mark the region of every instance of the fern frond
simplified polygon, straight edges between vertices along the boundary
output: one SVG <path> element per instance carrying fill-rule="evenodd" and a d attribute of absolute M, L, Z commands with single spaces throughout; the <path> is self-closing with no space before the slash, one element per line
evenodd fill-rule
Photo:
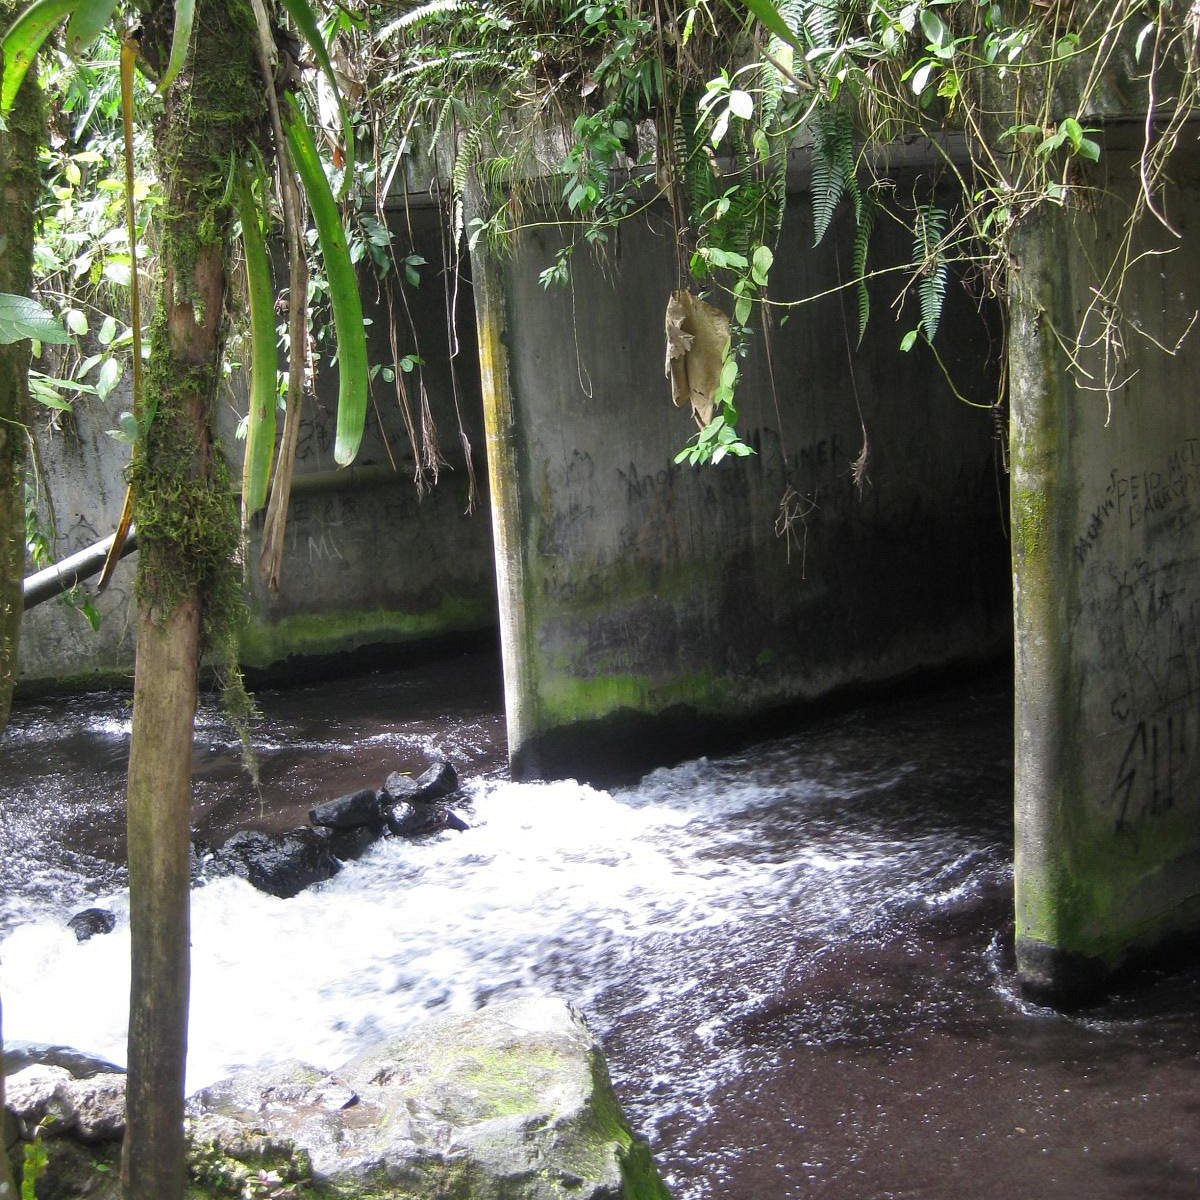
<path fill-rule="evenodd" d="M 850 115 L 839 108 L 823 105 L 817 109 L 816 120 L 817 126 L 812 149 L 812 174 L 814 245 L 819 245 L 827 232 L 838 204 L 850 184 L 858 191 L 854 171 L 853 133 Z"/>
<path fill-rule="evenodd" d="M 874 226 L 876 212 L 874 203 L 869 195 L 862 195 L 856 206 L 856 225 L 852 255 L 852 268 L 856 292 L 858 315 L 858 345 L 861 345 L 869 319 L 870 307 L 869 291 L 866 280 L 869 245 Z"/>
<path fill-rule="evenodd" d="M 921 326 L 925 337 L 930 343 L 934 340 L 941 317 L 947 284 L 948 267 L 942 252 L 942 241 L 945 231 L 947 215 L 944 209 L 932 204 L 917 206 L 914 228 L 914 257 L 918 272 L 918 295 L 921 314 Z"/>
<path fill-rule="evenodd" d="M 804 11 L 802 21 L 804 31 L 814 48 L 824 48 L 834 46 L 838 40 L 841 18 L 840 6 L 837 0 L 809 0 L 803 5 Z"/>
<path fill-rule="evenodd" d="M 483 139 L 484 129 L 482 125 L 477 125 L 468 129 L 463 135 L 456 150 L 451 177 L 451 189 L 454 196 L 461 196 L 466 190 L 471 171 L 475 165 Z"/>
<path fill-rule="evenodd" d="M 677 166 L 682 172 L 685 196 L 690 218 L 694 225 L 698 225 L 702 211 L 717 196 L 705 140 L 698 129 L 695 95 L 691 93 L 681 97 L 676 111 L 672 138 Z"/>
<path fill-rule="evenodd" d="M 467 0 L 428 0 L 428 2 L 408 10 L 386 25 L 377 36 L 377 41 L 381 43 L 403 30 L 417 28 L 446 13 L 468 8 L 478 10 L 479 6 Z"/>

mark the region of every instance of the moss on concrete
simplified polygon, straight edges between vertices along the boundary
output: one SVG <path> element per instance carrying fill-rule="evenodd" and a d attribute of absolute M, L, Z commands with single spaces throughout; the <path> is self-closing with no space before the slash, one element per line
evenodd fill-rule
<path fill-rule="evenodd" d="M 644 674 L 600 674 L 584 677 L 568 674 L 565 669 L 544 673 L 537 699 L 538 727 L 542 732 L 574 723 L 604 718 L 625 709 L 652 715 L 685 706 L 702 713 L 732 715 L 728 686 L 708 670 L 663 679 Z"/>
<path fill-rule="evenodd" d="M 312 656 L 339 653 L 374 644 L 402 642 L 449 634 L 474 632 L 494 626 L 495 615 L 490 597 L 444 596 L 438 608 L 415 612 L 381 608 L 362 610 L 295 614 L 273 621 L 252 617 L 239 634 L 238 657 L 243 666 L 261 669 L 282 661 L 290 656 Z"/>

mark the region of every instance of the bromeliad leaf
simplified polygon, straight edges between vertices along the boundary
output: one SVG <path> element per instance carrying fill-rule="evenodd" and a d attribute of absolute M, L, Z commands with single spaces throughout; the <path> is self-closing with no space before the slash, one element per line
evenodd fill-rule
<path fill-rule="evenodd" d="M 0 45 L 4 66 L 3 79 L 0 85 L 0 113 L 8 114 L 27 72 L 43 42 L 60 21 L 78 7 L 80 0 L 36 0 L 21 12 L 5 34 Z"/>
<path fill-rule="evenodd" d="M 73 58 L 77 58 L 94 43 L 109 22 L 116 7 L 116 0 L 81 0 L 68 22 L 66 33 L 66 44 L 68 52 Z"/>
<path fill-rule="evenodd" d="M 293 95 L 287 92 L 281 116 L 289 149 L 308 198 L 325 264 L 338 348 L 339 395 L 334 456 L 339 465 L 348 465 L 356 456 L 364 429 L 369 386 L 369 368 L 360 293 L 339 212 L 326 178 L 314 141 Z"/>
<path fill-rule="evenodd" d="M 343 175 L 338 197 L 344 199 L 354 173 L 355 161 L 355 146 L 353 126 L 323 38 L 318 27 L 316 17 L 307 0 L 283 0 L 283 4 L 290 17 L 310 47 L 330 86 L 337 103 L 342 130 L 342 147 L 344 156 Z"/>
<path fill-rule="evenodd" d="M 25 296 L 8 293 L 0 293 L 0 344 L 10 344 L 27 338 L 55 344 L 71 344 L 72 338 L 56 317 L 41 305 Z"/>
<path fill-rule="evenodd" d="M 157 89 L 159 93 L 164 92 L 180 71 L 186 60 L 194 19 L 194 8 L 195 0 L 175 0 L 174 11 L 174 24 L 171 47 L 167 69 L 159 81 Z"/>
<path fill-rule="evenodd" d="M 251 343 L 251 379 L 242 491 L 243 524 L 266 503 L 269 478 L 274 452 L 276 426 L 277 364 L 273 290 L 267 253 L 257 207 L 249 180 L 243 176 L 239 181 L 237 191 L 238 209 L 241 222 L 249 300 Z"/>

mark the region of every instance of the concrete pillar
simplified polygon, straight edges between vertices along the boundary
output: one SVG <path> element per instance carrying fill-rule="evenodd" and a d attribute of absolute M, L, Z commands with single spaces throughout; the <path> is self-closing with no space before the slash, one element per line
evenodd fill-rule
<path fill-rule="evenodd" d="M 600 263 L 582 250 L 572 259 L 572 287 L 545 290 L 538 281 L 561 241 L 551 226 L 533 227 L 499 263 L 477 245 L 473 265 L 494 516 L 511 762 L 517 776 L 613 778 L 686 753 L 705 753 L 782 706 L 1005 653 L 1009 636 L 1007 504 L 992 411 L 997 379 L 987 364 L 990 330 L 958 288 L 952 290 L 939 343 L 949 372 L 983 411 L 956 398 L 927 347 L 905 355 L 882 288 L 867 343 L 858 351 L 854 298 L 831 294 L 754 333 L 739 396 L 742 432 L 758 454 L 702 469 L 672 463 L 695 428 L 687 413 L 672 407 L 664 369 L 664 311 L 677 281 L 673 236 L 665 211 L 643 223 L 627 222 Z M 804 198 L 793 200 L 772 274 L 779 297 L 825 294 L 849 260 L 849 228 L 811 249 L 811 213 Z M 872 262 L 905 261 L 909 246 L 883 229 Z M 851 477 L 866 427 L 871 456 L 859 491 Z M 792 519 L 791 536 L 779 536 L 781 500 Z"/>
<path fill-rule="evenodd" d="M 1200 929 L 1200 406 L 1196 404 L 1197 330 L 1176 347 L 1200 304 L 1200 282 L 1194 250 L 1149 219 L 1131 253 L 1118 315 L 1091 290 L 1102 282 L 1114 299 L 1117 276 L 1108 267 L 1120 250 L 1125 215 L 1137 187 L 1129 156 L 1106 150 L 1103 162 L 1109 175 L 1086 208 L 1048 210 L 1024 231 L 1016 251 L 1010 314 L 1011 465 L 1016 675 L 1016 952 L 1021 981 L 1033 994 L 1068 1003 L 1092 993 L 1123 965 L 1175 936 Z M 1186 235 L 1200 216 L 1192 162 L 1180 174 L 1191 181 L 1168 200 L 1173 219 Z M 1069 354 L 1082 323 L 1079 352 Z"/>

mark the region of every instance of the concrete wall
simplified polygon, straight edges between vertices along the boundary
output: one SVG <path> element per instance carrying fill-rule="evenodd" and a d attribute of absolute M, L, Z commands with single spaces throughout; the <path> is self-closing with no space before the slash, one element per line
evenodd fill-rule
<path fill-rule="evenodd" d="M 495 594 L 473 319 L 469 297 L 459 300 L 460 353 L 455 365 L 462 416 L 474 451 L 480 485 L 478 511 L 467 516 L 467 472 L 458 434 L 448 348 L 438 212 L 428 207 L 411 209 L 412 241 L 402 212 L 394 218 L 401 255 L 415 252 L 427 259 L 419 289 L 408 291 L 416 339 L 401 315 L 400 353 L 419 352 L 446 463 L 439 485 L 420 499 L 413 486 L 413 458 L 392 386 L 377 378 L 362 449 L 354 468 L 339 472 L 331 459 L 337 388 L 335 368 L 325 368 L 314 397 L 306 397 L 280 593 L 269 594 L 253 572 L 250 581 L 251 619 L 242 641 L 242 658 L 249 667 L 278 669 L 290 658 L 343 653 L 364 646 L 481 632 L 495 626 Z M 113 395 L 106 404 L 88 400 L 57 430 L 38 434 L 47 493 L 53 508 L 57 559 L 112 532 L 120 512 L 129 448 L 106 436 L 129 397 Z M 25 614 L 20 649 L 20 677 L 26 689 L 51 682 L 119 679 L 133 672 L 132 605 L 135 557 L 122 563 L 108 591 L 95 602 L 103 618 L 96 634 L 77 611 L 53 600 Z M 232 391 L 223 401 L 219 420 L 235 478 L 240 478 L 241 443 L 232 436 L 240 412 Z M 384 304 L 369 304 L 371 363 L 390 362 Z M 262 516 L 254 521 L 248 559 L 256 565 Z M 405 379 L 414 394 L 419 381 L 416 372 Z"/>
<path fill-rule="evenodd" d="M 551 231 L 531 231 L 504 264 L 477 256 L 475 280 L 495 519 L 511 759 L 517 774 L 597 774 L 635 760 L 638 718 L 650 718 L 651 757 L 663 758 L 673 734 L 695 749 L 697 733 L 786 704 L 995 655 L 1006 646 L 1010 630 L 1006 499 L 992 414 L 956 400 L 927 348 L 902 355 L 897 344 L 916 314 L 897 325 L 884 288 L 876 292 L 872 331 L 857 352 L 853 297 L 835 295 L 796 310 L 769 335 L 776 393 L 770 387 L 762 334 L 752 352 L 740 397 L 743 430 L 759 454 L 701 469 L 671 464 L 694 429 L 687 414 L 672 407 L 663 373 L 665 305 L 676 283 L 673 235 L 664 213 L 623 227 L 609 261 L 600 267 L 577 255 L 572 290 L 543 291 L 537 280 L 559 244 Z M 772 276 L 776 295 L 805 296 L 828 290 L 850 262 L 847 228 L 813 251 L 807 203 L 793 199 Z M 953 286 L 938 343 L 950 374 L 970 398 L 988 405 L 996 395 L 992 334 L 961 290 Z M 907 250 L 881 229 L 871 255 L 874 264 L 906 260 Z M 798 509 L 791 539 L 775 535 L 781 499 L 790 488 Z M 861 495 L 850 479 L 866 425 L 872 453 Z"/>
<path fill-rule="evenodd" d="M 1072 340 L 1093 294 L 1088 290 L 1120 245 L 1124 216 L 1136 185 L 1131 156 L 1118 153 L 1113 129 L 1102 161 L 1109 198 L 1084 211 L 1053 212 L 1028 231 L 1018 249 L 1011 326 L 1012 468 L 1016 666 L 1016 886 L 1018 966 L 1027 988 L 1059 1000 L 1083 996 L 1133 956 L 1200 924 L 1200 411 L 1196 403 L 1197 335 L 1194 329 L 1174 355 L 1153 345 L 1173 349 L 1200 306 L 1200 280 L 1192 242 L 1200 225 L 1197 156 L 1176 164 L 1167 210 L 1185 238 L 1181 244 L 1149 219 L 1141 249 L 1174 252 L 1141 259 L 1128 272 L 1124 321 L 1111 330 L 1129 356 L 1122 361 L 1094 313 L 1086 329 L 1080 365 L 1092 376 L 1072 378 L 1060 340 Z M 1108 394 L 1094 388 L 1104 376 L 1106 359 L 1118 386 Z"/>

